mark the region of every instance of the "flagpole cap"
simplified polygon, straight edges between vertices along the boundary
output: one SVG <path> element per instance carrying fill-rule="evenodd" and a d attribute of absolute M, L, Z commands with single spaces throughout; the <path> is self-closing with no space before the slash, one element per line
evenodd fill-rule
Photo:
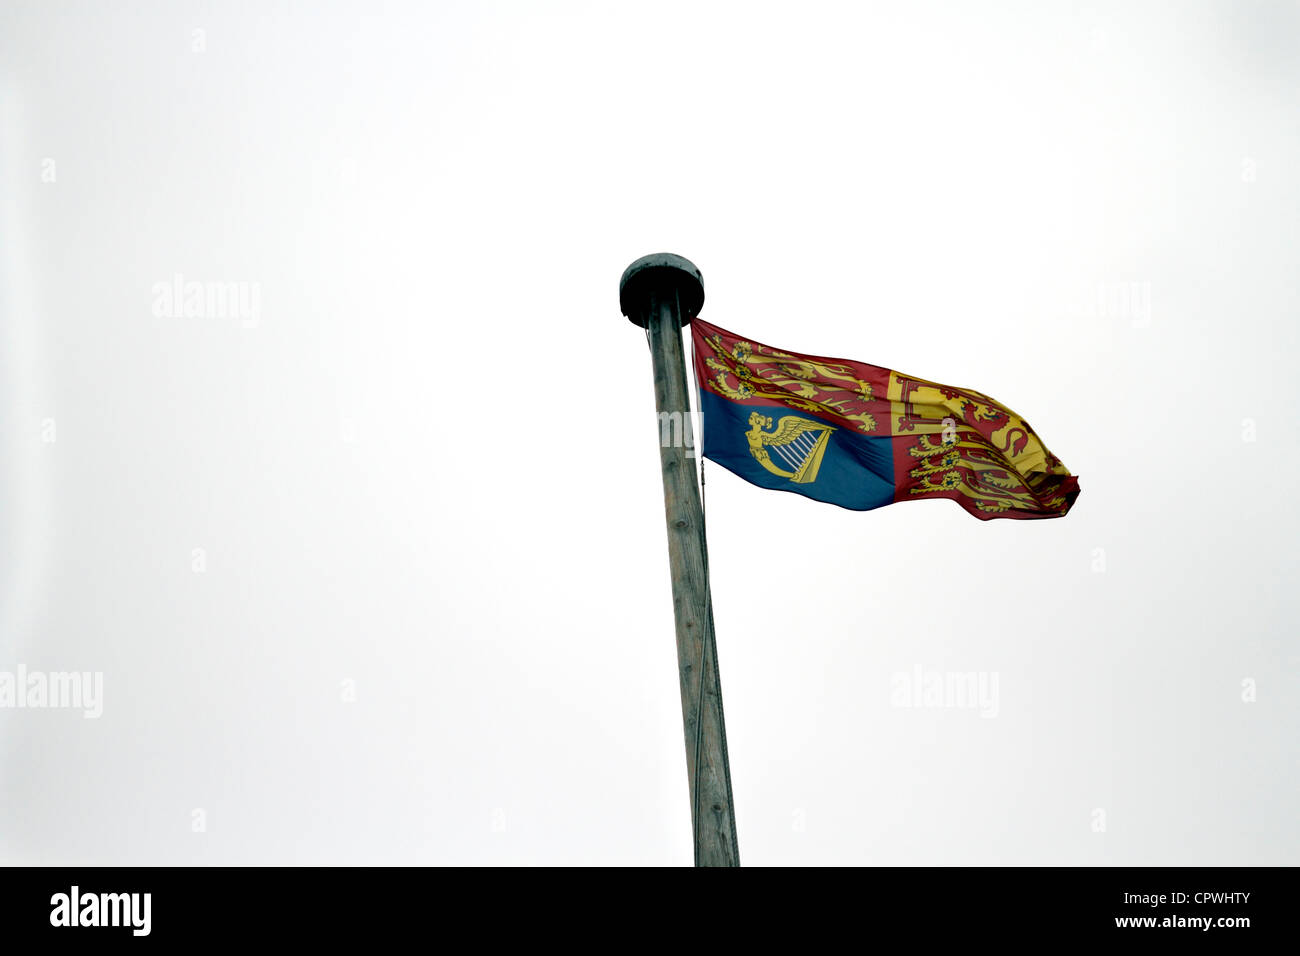
<path fill-rule="evenodd" d="M 680 324 L 685 327 L 701 310 L 704 300 L 702 273 L 693 263 L 683 257 L 669 253 L 657 253 L 642 257 L 628 266 L 621 278 L 619 287 L 621 312 L 637 325 L 646 328 L 652 298 L 676 294 L 680 307 Z"/>

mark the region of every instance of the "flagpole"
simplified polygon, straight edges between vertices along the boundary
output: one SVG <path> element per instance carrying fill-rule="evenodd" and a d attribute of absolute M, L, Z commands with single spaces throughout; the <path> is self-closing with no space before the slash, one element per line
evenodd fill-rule
<path fill-rule="evenodd" d="M 695 443 L 686 439 L 691 435 L 689 397 L 681 329 L 702 307 L 704 295 L 701 272 L 681 256 L 663 253 L 640 258 L 629 266 L 620 280 L 620 310 L 635 324 L 647 329 L 652 357 L 676 634 L 677 653 L 696 866 L 739 866 L 739 860 L 707 566 L 707 555 L 700 495 L 694 463 Z"/>

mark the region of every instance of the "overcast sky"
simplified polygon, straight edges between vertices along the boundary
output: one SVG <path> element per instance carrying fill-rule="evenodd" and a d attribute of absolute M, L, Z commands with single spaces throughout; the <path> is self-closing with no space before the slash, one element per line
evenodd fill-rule
<path fill-rule="evenodd" d="M 704 271 L 709 321 L 778 347 L 860 360 L 990 394 L 1023 414 L 1080 480 L 1082 496 L 1064 520 L 979 522 L 945 500 L 852 513 L 706 469 L 710 562 L 741 858 L 745 864 L 1295 864 L 1300 862 L 1297 444 L 1300 9 L 1294 3 L 532 3 L 25 3 L 0 8 L 0 672 L 101 674 L 100 716 L 75 708 L 0 708 L 0 861 L 11 863 L 690 864 L 690 826 L 650 363 L 643 335 L 618 313 L 617 279 L 646 252 L 677 251 Z M 991 691 L 974 706 L 906 706 L 906 691 L 973 674 Z"/>

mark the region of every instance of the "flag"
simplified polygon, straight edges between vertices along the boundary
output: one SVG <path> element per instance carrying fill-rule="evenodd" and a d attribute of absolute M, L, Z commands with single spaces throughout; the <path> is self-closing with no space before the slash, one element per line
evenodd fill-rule
<path fill-rule="evenodd" d="M 691 322 L 703 433 L 703 456 L 760 487 L 788 491 L 855 510 L 868 510 L 898 502 L 932 498 L 949 498 L 978 518 L 1048 518 L 1066 515 L 1079 493 L 1078 481 L 1018 414 L 982 393 L 943 385 L 865 363 L 786 352 L 747 339 L 696 318 Z"/>

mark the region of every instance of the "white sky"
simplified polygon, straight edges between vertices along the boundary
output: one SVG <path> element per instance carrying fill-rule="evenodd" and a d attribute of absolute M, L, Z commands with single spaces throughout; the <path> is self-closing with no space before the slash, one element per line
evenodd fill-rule
<path fill-rule="evenodd" d="M 0 861 L 24 863 L 247 863 L 690 864 L 690 830 L 649 358 L 641 334 L 618 314 L 617 279 L 630 260 L 662 249 L 687 255 L 704 271 L 709 321 L 780 347 L 857 359 L 989 393 L 1022 413 L 1081 479 L 1082 497 L 1064 521 L 980 523 L 945 501 L 850 513 L 708 471 L 710 557 L 741 856 L 745 864 L 1294 864 L 1299 862 L 1296 437 L 1299 7 L 1280 3 L 755 4 L 29 3 L 0 11 L 0 670 L 103 672 L 102 718 L 70 710 L 0 710 Z M 996 717 L 973 709 L 896 707 L 895 688 L 916 670 L 998 675 Z M 257 319 L 155 315 L 155 286 L 175 277 L 257 289 Z"/>

